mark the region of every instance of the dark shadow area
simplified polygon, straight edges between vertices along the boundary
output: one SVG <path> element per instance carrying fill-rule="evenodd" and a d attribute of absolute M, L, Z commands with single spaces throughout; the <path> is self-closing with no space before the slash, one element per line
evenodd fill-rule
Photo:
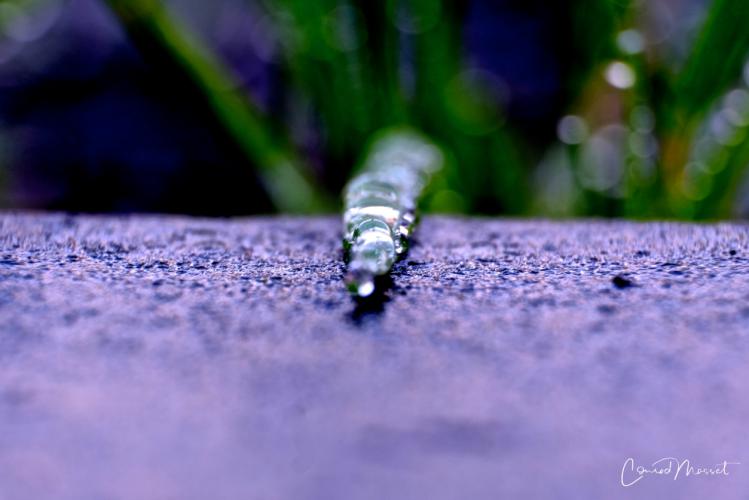
<path fill-rule="evenodd" d="M 391 300 L 391 293 L 394 283 L 392 276 L 390 274 L 377 277 L 375 281 L 375 292 L 371 295 L 367 297 L 353 297 L 354 308 L 348 316 L 351 321 L 357 326 L 362 326 L 365 322 L 378 319 L 385 309 L 385 304 Z"/>

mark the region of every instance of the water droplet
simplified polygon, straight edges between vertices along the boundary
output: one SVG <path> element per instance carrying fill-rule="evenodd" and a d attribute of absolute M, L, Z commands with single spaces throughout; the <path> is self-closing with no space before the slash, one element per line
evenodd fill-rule
<path fill-rule="evenodd" d="M 346 280 L 350 291 L 363 298 L 375 292 L 374 278 L 389 272 L 397 258 L 406 253 L 408 236 L 412 233 L 415 222 L 414 211 L 418 198 L 433 172 L 439 168 L 442 162 L 442 154 L 437 148 L 414 134 L 400 132 L 387 135 L 374 144 L 363 169 L 363 173 L 353 179 L 344 190 L 344 246 L 349 256 L 349 269 Z"/>

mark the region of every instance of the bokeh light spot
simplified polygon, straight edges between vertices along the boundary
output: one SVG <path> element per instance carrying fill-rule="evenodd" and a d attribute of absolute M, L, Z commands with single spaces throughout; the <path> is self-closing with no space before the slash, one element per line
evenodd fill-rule
<path fill-rule="evenodd" d="M 622 179 L 624 168 L 625 149 L 627 145 L 628 130 L 620 124 L 614 124 L 605 127 L 596 132 L 585 144 L 582 151 L 580 168 L 577 173 L 581 185 L 594 191 L 605 192 L 609 195 L 615 195 Z"/>
<path fill-rule="evenodd" d="M 615 61 L 608 65 L 605 71 L 605 77 L 607 82 L 615 88 L 624 89 L 632 88 L 636 81 L 636 77 L 634 71 L 630 65 L 620 61 Z"/>
<path fill-rule="evenodd" d="M 658 142 L 652 134 L 648 133 L 635 132 L 629 136 L 629 146 L 632 153 L 641 158 L 648 158 L 656 155 L 658 151 Z"/>
<path fill-rule="evenodd" d="M 691 172 L 687 171 L 682 180 L 682 191 L 685 197 L 693 201 L 699 201 L 704 199 L 707 197 L 711 190 L 713 182 L 713 176 L 706 174 L 691 174 Z"/>
<path fill-rule="evenodd" d="M 725 116 L 734 126 L 743 127 L 749 125 L 749 92 L 742 89 L 735 89 L 728 93 L 724 100 L 724 108 L 723 112 Z"/>
<path fill-rule="evenodd" d="M 640 105 L 633 108 L 630 117 L 630 122 L 633 129 L 639 132 L 648 133 L 653 131 L 655 126 L 655 116 L 652 110 L 648 106 Z"/>
<path fill-rule="evenodd" d="M 575 115 L 567 115 L 558 122 L 557 129 L 557 133 L 559 140 L 567 144 L 573 145 L 582 143 L 588 137 L 588 126 L 584 119 Z"/>
<path fill-rule="evenodd" d="M 622 52 L 630 55 L 639 53 L 643 51 L 645 43 L 645 41 L 641 33 L 634 29 L 629 29 L 621 32 L 617 35 L 617 45 Z"/>

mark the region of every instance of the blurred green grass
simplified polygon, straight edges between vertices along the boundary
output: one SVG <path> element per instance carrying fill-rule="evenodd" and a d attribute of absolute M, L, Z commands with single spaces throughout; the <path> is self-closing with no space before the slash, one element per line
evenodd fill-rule
<path fill-rule="evenodd" d="M 279 36 L 288 85 L 311 104 L 324 132 L 326 169 L 315 177 L 279 121 L 263 115 L 232 83 L 231 71 L 160 0 L 106 0 L 136 44 L 165 53 L 183 73 L 185 84 L 196 86 L 225 129 L 253 165 L 279 210 L 300 212 L 332 209 L 339 191 L 352 172 L 369 138 L 384 128 L 404 124 L 422 131 L 443 148 L 449 160 L 423 204 L 430 211 L 558 216 L 606 216 L 644 218 L 716 219 L 734 216 L 749 163 L 749 94 L 741 80 L 749 52 L 749 4 L 744 0 L 713 0 L 683 61 L 675 61 L 649 46 L 641 25 L 643 2 L 592 0 L 573 2 L 571 15 L 575 63 L 566 82 L 567 110 L 559 117 L 558 138 L 540 146 L 507 119 L 491 88 L 472 74 L 462 54 L 462 3 L 448 0 L 385 0 L 381 2 L 352 2 L 341 0 L 278 0 L 264 4 Z M 404 53 L 408 53 L 409 82 L 404 82 Z"/>

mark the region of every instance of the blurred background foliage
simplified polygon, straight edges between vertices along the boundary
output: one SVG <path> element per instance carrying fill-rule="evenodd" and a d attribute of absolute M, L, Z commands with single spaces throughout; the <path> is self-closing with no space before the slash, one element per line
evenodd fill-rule
<path fill-rule="evenodd" d="M 558 216 L 608 216 L 704 219 L 749 217 L 749 3 L 745 0 L 469 0 L 212 0 L 0 0 L 0 205 L 10 207 L 106 212 L 154 211 L 212 215 L 234 215 L 277 211 L 300 212 L 332 211 L 339 207 L 339 192 L 354 171 L 371 136 L 386 127 L 406 124 L 423 132 L 444 149 L 448 163 L 424 200 L 426 210 L 441 212 Z"/>

